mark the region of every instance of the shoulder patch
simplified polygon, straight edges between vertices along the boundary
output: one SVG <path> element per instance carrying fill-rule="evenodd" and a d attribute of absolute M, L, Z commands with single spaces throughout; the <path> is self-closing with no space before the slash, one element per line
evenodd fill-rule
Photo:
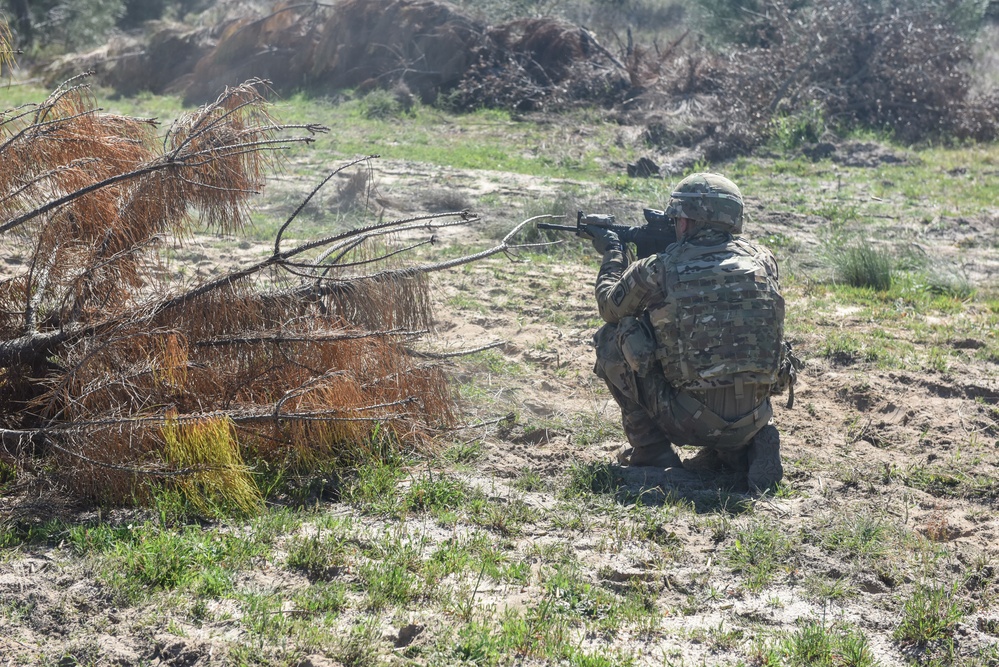
<path fill-rule="evenodd" d="M 630 290 L 630 286 L 627 281 L 620 281 L 611 294 L 611 299 L 615 306 L 620 306 Z"/>

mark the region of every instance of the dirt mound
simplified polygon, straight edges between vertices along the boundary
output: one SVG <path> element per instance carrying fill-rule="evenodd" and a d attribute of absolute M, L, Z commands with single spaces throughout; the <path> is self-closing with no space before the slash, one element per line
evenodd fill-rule
<path fill-rule="evenodd" d="M 279 5 L 272 13 L 262 18 L 245 18 L 234 21 L 224 28 L 214 47 L 197 62 L 189 76 L 180 78 L 171 88 L 184 90 L 185 102 L 195 104 L 211 101 L 227 86 L 233 86 L 255 77 L 275 82 L 283 90 L 299 89 L 306 81 L 306 75 L 311 62 L 309 45 L 314 41 L 315 22 L 320 11 L 316 6 L 296 5 L 285 6 Z"/>
<path fill-rule="evenodd" d="M 427 102 L 433 101 L 439 91 L 454 88 L 472 64 L 475 50 L 483 40 L 483 27 L 460 14 L 450 5 L 429 0 L 346 0 L 316 32 L 317 41 L 312 52 L 310 77 L 314 86 L 335 89 L 357 87 L 389 87 L 401 81 L 416 95 Z"/>
<path fill-rule="evenodd" d="M 464 110 L 490 106 L 522 110 L 553 109 L 574 102 L 615 102 L 630 87 L 625 68 L 583 28 L 551 18 L 516 20 L 491 28 L 470 18 L 450 4 L 433 0 L 345 0 L 335 5 L 280 2 L 269 14 L 228 18 L 211 28 L 189 29 L 173 24 L 150 24 L 144 36 L 120 36 L 98 50 L 61 59 L 45 70 L 48 83 L 54 85 L 84 70 L 95 70 L 99 82 L 127 95 L 145 89 L 156 93 L 182 92 L 187 103 L 196 104 L 214 100 L 224 88 L 254 78 L 269 79 L 277 90 L 287 92 L 304 89 L 319 93 L 354 88 L 364 91 L 376 88 L 392 89 L 400 84 L 425 103 L 434 103 L 443 92 L 451 109 Z"/>
<path fill-rule="evenodd" d="M 272 79 L 278 89 L 292 90 L 304 87 L 317 93 L 348 88 L 388 88 L 401 84 L 426 103 L 435 102 L 441 93 L 449 93 L 447 104 L 458 111 L 486 106 L 530 110 L 565 105 L 571 101 L 600 101 L 613 98 L 626 88 L 627 80 L 608 52 L 585 29 L 552 19 L 518 20 L 490 28 L 472 20 L 448 4 L 431 0 L 346 0 L 331 10 L 296 4 L 280 7 L 267 17 L 237 22 L 222 34 L 215 49 L 199 61 L 186 91 L 187 102 L 198 102 L 214 97 L 223 85 L 233 85 L 252 76 Z"/>
<path fill-rule="evenodd" d="M 160 93 L 180 89 L 199 60 L 212 49 L 210 30 L 204 29 L 192 29 L 183 25 L 166 22 L 158 22 L 149 26 L 144 37 L 122 35 L 116 36 L 106 44 L 85 54 L 71 54 L 55 61 L 44 69 L 44 77 L 49 85 L 56 85 L 84 71 L 93 71 L 101 84 L 115 89 L 121 95 L 131 95 L 144 90 Z"/>
<path fill-rule="evenodd" d="M 197 102 L 214 97 L 222 87 L 253 77 L 269 78 L 281 90 L 309 89 L 319 91 L 353 88 L 389 87 L 403 81 L 413 92 L 426 101 L 434 100 L 438 90 L 456 85 L 470 64 L 471 51 L 481 38 L 482 27 L 459 14 L 451 5 L 427 0 L 347 0 L 332 8 L 296 3 L 281 4 L 266 17 L 240 20 L 225 30 L 214 49 L 198 62 L 185 93 L 188 102 Z"/>
<path fill-rule="evenodd" d="M 91 53 L 62 60 L 49 72 L 49 84 L 59 83 L 84 68 L 97 70 L 100 82 L 124 93 L 182 91 L 188 104 L 212 101 L 225 88 L 253 78 L 268 79 L 280 92 L 394 89 L 457 112 L 487 107 L 522 111 L 554 111 L 578 105 L 613 106 L 622 122 L 647 127 L 646 143 L 671 154 L 677 147 L 695 149 L 704 160 L 717 161 L 744 154 L 771 138 L 791 149 L 820 141 L 825 133 L 855 126 L 887 130 L 906 143 L 946 137 L 989 141 L 999 133 L 998 93 L 987 85 L 976 88 L 969 70 L 973 59 L 972 42 L 957 20 L 935 5 L 900 13 L 862 0 L 821 0 L 804 7 L 790 0 L 776 0 L 773 6 L 794 19 L 769 25 L 761 38 L 720 49 L 682 34 L 668 45 L 641 45 L 629 39 L 612 53 L 587 29 L 558 18 L 517 19 L 489 27 L 453 5 L 437 0 L 342 0 L 332 5 L 284 0 L 264 16 L 244 7 L 244 16 L 217 18 L 215 27 L 195 30 L 157 24 L 145 37 L 122 37 Z"/>

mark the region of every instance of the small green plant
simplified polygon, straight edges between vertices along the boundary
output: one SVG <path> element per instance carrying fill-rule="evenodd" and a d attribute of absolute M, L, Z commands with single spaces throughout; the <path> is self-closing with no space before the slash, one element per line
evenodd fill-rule
<path fill-rule="evenodd" d="M 524 469 L 516 479 L 513 484 L 514 488 L 525 492 L 540 491 L 545 489 L 546 485 L 540 474 L 533 470 L 529 469 Z"/>
<path fill-rule="evenodd" d="M 471 505 L 469 511 L 472 521 L 482 526 L 498 531 L 504 535 L 514 535 L 518 533 L 523 525 L 536 519 L 538 513 L 523 501 L 518 499 L 484 500 L 483 502 Z"/>
<path fill-rule="evenodd" d="M 836 623 L 828 625 L 824 621 L 811 620 L 804 622 L 795 632 L 782 636 L 772 643 L 762 642 L 757 644 L 755 651 L 758 663 L 766 667 L 875 667 L 879 664 L 876 660 L 866 638 L 862 632 L 852 626 Z"/>
<path fill-rule="evenodd" d="M 605 494 L 614 493 L 618 487 L 617 476 L 614 466 L 607 463 L 573 463 L 568 472 L 568 478 L 563 493 L 564 497 L 571 498 L 586 494 Z"/>
<path fill-rule="evenodd" d="M 378 512 L 395 513 L 398 509 L 400 501 L 398 488 L 398 484 L 403 475 L 402 468 L 389 461 L 388 463 L 377 463 L 359 468 L 356 477 L 347 489 L 346 497 L 352 502 Z"/>
<path fill-rule="evenodd" d="M 966 274 L 938 270 L 934 271 L 928 270 L 923 273 L 919 284 L 930 294 L 944 296 L 962 301 L 972 300 L 976 293 L 976 289 Z"/>
<path fill-rule="evenodd" d="M 805 584 L 806 590 L 815 598 L 819 600 L 843 600 L 853 596 L 857 593 L 851 586 L 846 578 L 829 579 L 820 575 L 816 575 L 815 577 L 806 579 Z"/>
<path fill-rule="evenodd" d="M 217 534 L 192 525 L 178 530 L 165 529 L 149 523 L 134 529 L 130 540 L 117 539 L 108 551 L 103 564 L 103 577 L 128 599 L 135 601 L 156 591 L 189 588 L 202 595 L 217 597 L 231 590 L 233 574 L 256 558 L 268 552 L 265 544 L 233 534 Z"/>
<path fill-rule="evenodd" d="M 420 587 L 418 578 L 408 570 L 405 564 L 397 561 L 388 560 L 383 562 L 373 561 L 367 563 L 361 567 L 359 574 L 367 594 L 367 601 L 366 605 L 369 610 L 376 611 L 392 605 L 404 605 L 417 597 L 420 593 Z"/>
<path fill-rule="evenodd" d="M 901 622 L 894 632 L 894 638 L 903 643 L 921 645 L 937 640 L 951 638 L 956 627 L 964 618 L 964 606 L 957 596 L 958 588 L 957 584 L 952 586 L 919 584 L 903 606 Z"/>
<path fill-rule="evenodd" d="M 8 485 L 13 483 L 17 477 L 17 470 L 15 466 L 0 460 L 0 494 L 4 493 Z"/>
<path fill-rule="evenodd" d="M 479 439 L 474 439 L 469 441 L 459 442 L 454 444 L 447 448 L 442 454 L 442 458 L 446 461 L 457 464 L 469 464 L 481 457 L 483 448 L 483 441 Z"/>
<path fill-rule="evenodd" d="M 460 508 L 473 492 L 464 482 L 447 476 L 440 475 L 436 478 L 430 475 L 419 479 L 411 485 L 407 491 L 403 500 L 403 506 L 409 511 L 424 511 L 434 513 Z"/>
<path fill-rule="evenodd" d="M 346 587 L 341 582 L 318 582 L 296 593 L 292 599 L 297 609 L 317 614 L 338 614 L 347 607 L 347 594 Z"/>
<path fill-rule="evenodd" d="M 794 553 L 796 546 L 792 539 L 785 535 L 782 526 L 765 521 L 758 521 L 745 529 L 737 532 L 734 542 L 724 550 L 729 566 L 747 577 L 747 587 L 756 592 L 766 586 L 780 568 L 785 566 Z"/>
<path fill-rule="evenodd" d="M 363 116 L 370 120 L 387 120 L 400 117 L 404 112 L 404 108 L 395 94 L 389 91 L 381 89 L 375 89 L 365 95 L 360 100 Z"/>
<path fill-rule="evenodd" d="M 381 630 L 377 616 L 363 620 L 351 628 L 350 632 L 340 642 L 336 651 L 336 657 L 342 664 L 348 667 L 373 667 L 379 663 L 379 654 L 378 649 Z"/>
<path fill-rule="evenodd" d="M 789 151 L 796 149 L 804 144 L 817 143 L 826 129 L 824 110 L 820 104 L 814 102 L 803 108 L 787 114 L 781 114 L 773 116 L 770 121 L 770 137 L 773 144 L 778 148 Z"/>
<path fill-rule="evenodd" d="M 866 512 L 853 515 L 845 515 L 835 522 L 812 533 L 820 544 L 828 550 L 843 553 L 854 559 L 869 559 L 880 558 L 887 551 L 891 534 L 881 519 L 874 517 Z"/>
<path fill-rule="evenodd" d="M 329 526 L 324 529 L 320 528 L 312 535 L 296 538 L 289 547 L 286 562 L 288 567 L 304 571 L 312 579 L 330 579 L 338 575 L 347 565 L 350 552 L 347 544 L 349 523 L 339 526 Z"/>

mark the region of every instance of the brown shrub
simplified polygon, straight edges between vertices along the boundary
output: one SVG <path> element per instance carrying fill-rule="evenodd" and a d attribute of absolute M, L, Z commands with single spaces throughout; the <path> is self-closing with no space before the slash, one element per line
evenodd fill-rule
<path fill-rule="evenodd" d="M 777 116 L 815 116 L 832 128 L 866 127 L 890 132 L 900 141 L 911 142 L 948 137 L 989 141 L 997 136 L 998 120 L 996 99 L 973 97 L 967 67 L 972 58 L 967 36 L 932 3 L 901 9 L 894 3 L 880 3 L 873 0 L 819 0 L 801 9 L 794 0 L 774 0 L 775 13 L 790 19 L 773 22 L 764 47 L 740 47 L 722 55 L 694 45 L 678 56 L 653 87 L 633 107 L 629 120 L 646 123 L 649 142 L 662 148 L 700 144 L 709 160 L 746 152 L 770 136 Z"/>
<path fill-rule="evenodd" d="M 794 113 L 816 104 L 823 108 L 828 119 L 840 125 L 886 129 L 905 142 L 941 136 L 982 139 L 995 137 L 997 122 L 994 110 L 969 98 L 970 79 L 965 68 L 972 59 L 967 39 L 932 6 L 895 11 L 871 0 L 822 1 L 800 14 L 802 25 L 789 26 L 771 48 L 747 50 L 735 55 L 726 77 L 725 94 L 740 101 L 736 110 L 745 114 L 744 121 L 760 126 L 776 113 Z"/>
<path fill-rule="evenodd" d="M 448 98 L 447 105 L 456 110 L 470 110 L 483 107 L 506 108 L 519 111 L 554 110 L 580 103 L 612 104 L 621 100 L 631 85 L 626 68 L 600 47 L 592 35 L 582 28 L 552 19 L 526 19 L 514 21 L 489 29 L 484 43 L 477 52 L 478 59 Z"/>

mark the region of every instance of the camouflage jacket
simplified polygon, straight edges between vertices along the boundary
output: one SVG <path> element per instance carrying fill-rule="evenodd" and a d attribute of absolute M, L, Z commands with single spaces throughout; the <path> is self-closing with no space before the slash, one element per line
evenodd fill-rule
<path fill-rule="evenodd" d="M 648 343 L 662 363 L 662 371 L 673 386 L 702 389 L 747 383 L 770 385 L 776 393 L 787 387 L 787 359 L 783 337 L 783 300 L 779 293 L 777 261 L 767 249 L 719 230 L 704 228 L 683 242 L 670 246 L 665 252 L 628 265 L 624 252 L 612 247 L 604 257 L 595 290 L 600 313 L 605 322 L 616 323 L 633 316 L 646 323 Z"/>
<path fill-rule="evenodd" d="M 623 250 L 612 248 L 604 255 L 595 288 L 595 293 L 600 315 L 606 322 L 615 323 L 625 316 L 639 316 L 651 307 L 663 302 L 665 298 L 659 279 L 657 266 L 676 244 L 667 249 L 666 253 L 651 256 L 630 264 Z M 728 233 L 706 228 L 684 242 L 696 245 L 715 245 L 732 237 Z M 775 279 L 777 278 L 777 265 L 774 259 L 773 268 Z"/>

